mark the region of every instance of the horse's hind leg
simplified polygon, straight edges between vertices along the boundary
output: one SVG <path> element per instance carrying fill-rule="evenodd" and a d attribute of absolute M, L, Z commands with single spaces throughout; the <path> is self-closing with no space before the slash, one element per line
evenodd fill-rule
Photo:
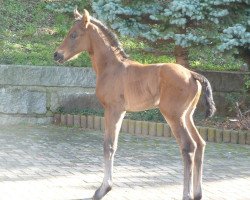
<path fill-rule="evenodd" d="M 123 111 L 118 107 L 114 106 L 106 108 L 104 118 L 105 116 L 105 123 L 104 144 L 104 165 L 105 163 L 104 176 L 103 183 L 95 193 L 93 197 L 93 200 L 98 200 L 103 198 L 112 188 L 112 180 L 113 166 L 114 156 L 117 148 L 118 138 L 119 132 L 121 127 L 122 121 L 125 115 L 125 111 Z"/>
<path fill-rule="evenodd" d="M 195 110 L 200 96 L 201 90 L 201 88 L 200 83 L 196 83 L 198 84 L 198 90 L 196 95 L 186 115 L 186 122 L 188 129 L 197 145 L 194 162 L 194 180 L 193 178 L 194 188 L 193 190 L 194 194 L 194 199 L 197 200 L 201 199 L 202 197 L 202 177 L 203 163 L 205 147 L 206 143 L 205 142 L 200 135 L 196 127 L 195 126 L 193 119 L 193 114 Z"/>
<path fill-rule="evenodd" d="M 184 168 L 184 178 L 183 199 L 185 200 L 189 200 L 193 199 L 193 177 L 194 157 L 196 149 L 196 144 L 189 132 L 185 122 L 185 111 L 183 112 L 175 112 L 175 110 L 173 110 L 178 108 L 174 106 L 173 106 L 172 110 L 169 105 L 168 107 L 163 106 L 165 107 L 160 107 L 160 109 L 163 115 L 168 122 L 180 148 L 181 153 L 183 158 Z"/>
<path fill-rule="evenodd" d="M 184 168 L 184 181 L 183 196 L 183 200 L 189 200 L 193 199 L 193 175 L 194 159 L 196 148 L 196 144 L 195 142 L 189 134 L 187 127 L 185 125 L 184 121 L 180 118 L 178 119 L 173 120 L 175 121 L 169 121 L 170 126 L 180 147 L 180 150 L 183 158 Z"/>
<path fill-rule="evenodd" d="M 196 142 L 193 138 L 186 123 L 186 115 L 191 104 L 197 92 L 197 87 L 195 82 L 190 82 L 188 86 L 185 81 L 181 81 L 175 84 L 177 85 L 168 83 L 162 85 L 161 92 L 159 108 L 164 117 L 170 126 L 173 133 L 179 145 L 181 154 L 183 159 L 184 169 L 183 200 L 190 200 L 194 198 L 193 189 L 193 185 L 194 177 L 193 179 L 194 162 L 195 154 L 197 146 Z"/>
<path fill-rule="evenodd" d="M 187 118 L 190 118 L 186 120 L 188 125 L 189 132 L 192 134 L 192 137 L 195 141 L 197 145 L 197 148 L 195 153 L 194 166 L 194 181 L 193 179 L 194 187 L 193 191 L 194 193 L 194 199 L 197 200 L 198 200 L 202 198 L 202 187 L 201 189 L 202 183 L 202 177 L 203 163 L 205 147 L 206 143 L 205 142 L 199 134 L 193 122 L 192 115 L 192 113 L 189 117 L 187 114 Z"/>

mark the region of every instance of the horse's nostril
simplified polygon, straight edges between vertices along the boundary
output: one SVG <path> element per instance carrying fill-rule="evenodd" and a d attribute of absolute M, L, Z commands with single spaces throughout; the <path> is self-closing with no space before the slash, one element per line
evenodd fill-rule
<path fill-rule="evenodd" d="M 54 55 L 54 59 L 55 61 L 59 61 L 63 60 L 63 56 L 64 58 L 63 54 L 61 54 L 57 52 L 55 52 Z"/>
<path fill-rule="evenodd" d="M 56 51 L 54 54 L 54 59 L 57 59 L 58 55 L 58 53 Z"/>

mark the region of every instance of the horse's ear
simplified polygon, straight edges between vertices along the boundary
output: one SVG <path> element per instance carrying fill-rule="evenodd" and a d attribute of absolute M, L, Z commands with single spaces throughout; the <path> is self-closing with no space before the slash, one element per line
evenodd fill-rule
<path fill-rule="evenodd" d="M 86 28 L 87 28 L 90 21 L 90 16 L 88 11 L 84 9 L 83 18 L 82 16 L 83 23 L 85 27 Z"/>
<path fill-rule="evenodd" d="M 76 20 L 78 20 L 82 18 L 82 15 L 78 12 L 77 7 L 75 7 L 74 12 L 75 21 Z"/>

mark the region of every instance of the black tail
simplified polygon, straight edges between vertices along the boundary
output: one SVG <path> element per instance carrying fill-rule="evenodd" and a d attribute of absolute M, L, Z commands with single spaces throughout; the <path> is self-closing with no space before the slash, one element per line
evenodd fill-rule
<path fill-rule="evenodd" d="M 193 76 L 194 79 L 199 81 L 205 89 L 205 96 L 206 112 L 205 117 L 208 118 L 208 117 L 212 117 L 216 110 L 215 104 L 213 98 L 212 89 L 210 83 L 207 78 L 202 75 L 195 72 L 192 72 Z"/>

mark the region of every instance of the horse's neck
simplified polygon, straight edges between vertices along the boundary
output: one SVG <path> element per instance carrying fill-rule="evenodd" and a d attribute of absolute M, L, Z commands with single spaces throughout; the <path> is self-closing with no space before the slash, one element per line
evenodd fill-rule
<path fill-rule="evenodd" d="M 121 65 L 121 61 L 109 45 L 107 45 L 103 38 L 99 37 L 94 37 L 94 34 L 93 37 L 91 39 L 91 49 L 90 54 L 92 62 L 92 64 L 97 76 L 101 76 L 106 71 L 114 70 Z"/>

